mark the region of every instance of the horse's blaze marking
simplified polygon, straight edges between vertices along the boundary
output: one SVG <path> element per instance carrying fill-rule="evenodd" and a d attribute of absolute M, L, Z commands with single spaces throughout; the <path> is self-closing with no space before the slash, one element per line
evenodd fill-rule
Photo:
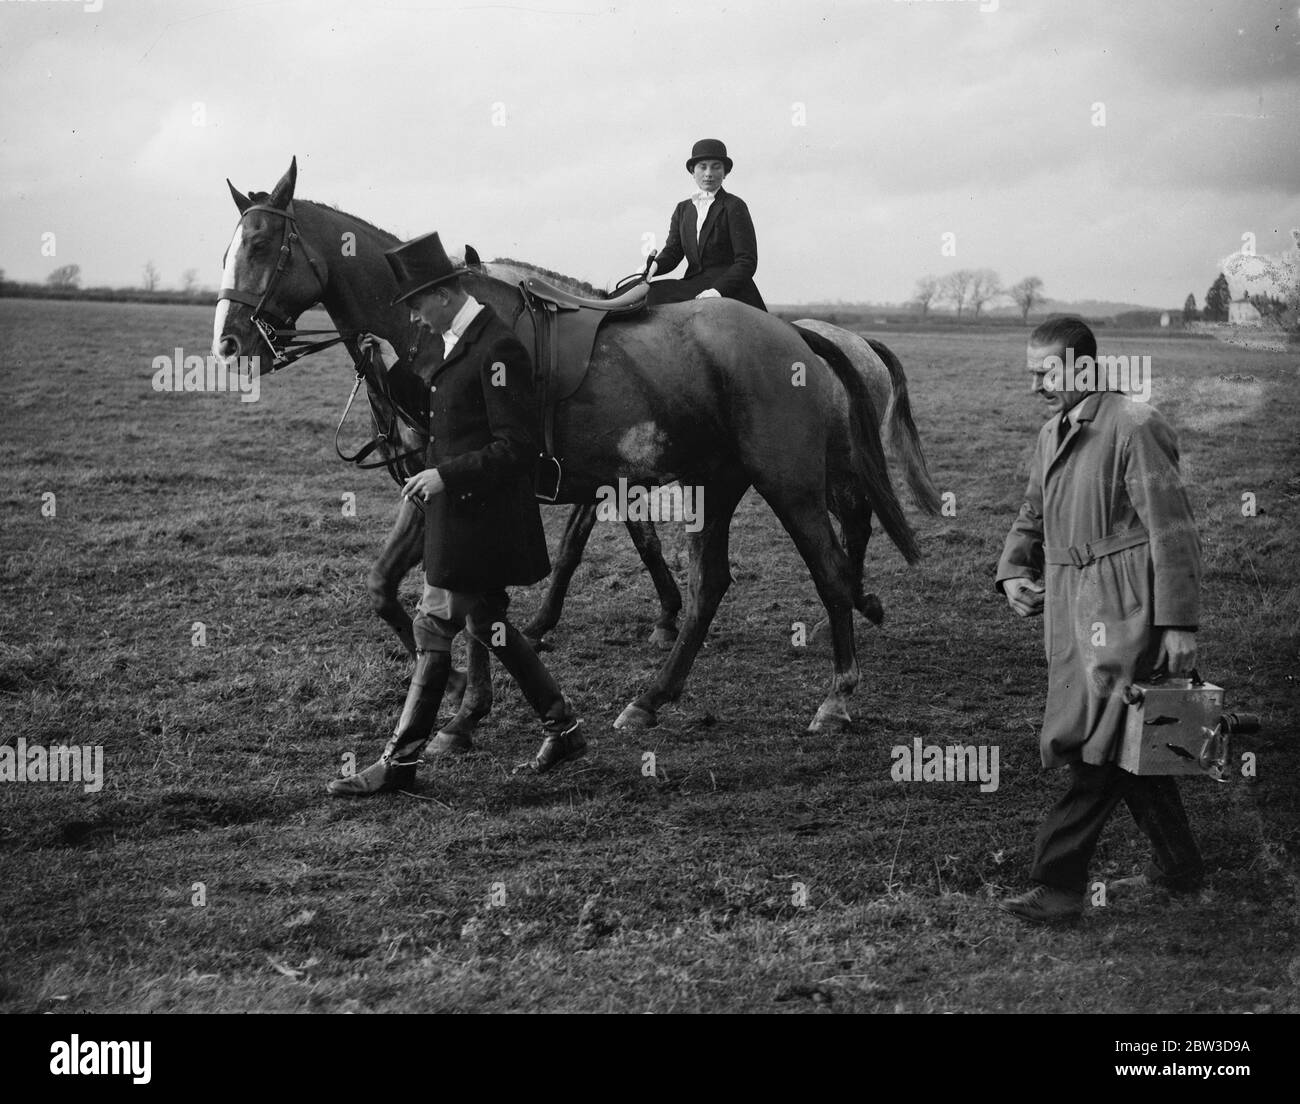
<path fill-rule="evenodd" d="M 624 434 L 617 447 L 619 457 L 632 464 L 653 468 L 663 456 L 668 444 L 667 434 L 654 423 L 649 421 L 635 424 Z"/>
<path fill-rule="evenodd" d="M 242 249 L 243 226 L 242 221 L 237 226 L 226 253 L 221 288 L 235 288 L 236 269 Z M 218 302 L 214 320 L 213 354 L 218 354 L 220 341 L 224 333 L 226 321 L 231 304 L 230 300 L 223 299 Z"/>

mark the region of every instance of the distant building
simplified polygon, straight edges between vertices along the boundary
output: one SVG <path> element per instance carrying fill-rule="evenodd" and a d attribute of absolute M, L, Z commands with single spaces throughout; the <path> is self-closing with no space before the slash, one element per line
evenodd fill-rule
<path fill-rule="evenodd" d="M 1258 309 L 1247 299 L 1231 300 L 1229 305 L 1228 322 L 1233 325 L 1256 326 L 1261 324 L 1262 318 Z"/>
<path fill-rule="evenodd" d="M 1228 320 L 1232 325 L 1257 326 L 1263 324 L 1260 312 L 1250 300 L 1257 296 L 1279 301 L 1294 310 L 1300 303 L 1300 230 L 1293 230 L 1291 236 L 1295 246 L 1277 254 L 1234 253 L 1221 261 L 1221 269 L 1227 281 L 1230 296 Z"/>

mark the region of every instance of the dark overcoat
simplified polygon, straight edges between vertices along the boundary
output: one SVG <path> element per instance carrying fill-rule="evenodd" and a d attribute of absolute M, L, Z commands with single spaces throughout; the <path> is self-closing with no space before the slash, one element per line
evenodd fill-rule
<path fill-rule="evenodd" d="M 1045 648 L 1049 666 L 1048 696 L 1040 741 L 1041 760 L 1048 768 L 1073 763 L 1103 764 L 1112 759 L 1127 716 L 1122 690 L 1135 680 L 1149 676 L 1164 628 L 1196 629 L 1199 616 L 1200 548 L 1190 503 L 1178 473 L 1178 445 L 1173 430 L 1155 409 L 1115 392 L 1090 395 L 1079 404 L 1078 420 L 1057 446 L 1058 418 L 1051 418 L 1041 430 L 1034 451 L 1025 500 L 1007 538 L 997 572 L 997 585 L 1016 576 L 1044 580 Z M 1130 534 L 1131 546 L 1091 560 L 1088 545 L 1118 535 Z M 1071 547 L 1078 563 L 1050 563 L 1051 559 L 1069 559 Z"/>
<path fill-rule="evenodd" d="M 426 502 L 424 569 L 427 584 L 459 592 L 481 592 L 536 582 L 549 574 L 550 566 L 538 505 L 533 492 L 533 471 L 538 455 L 532 360 L 522 344 L 489 306 L 483 306 L 444 360 L 442 336 L 437 335 L 411 365 L 399 360 L 389 371 L 389 383 L 399 402 L 427 417 L 430 435 L 425 466 L 438 469 L 446 489 Z"/>
<path fill-rule="evenodd" d="M 659 273 L 667 275 L 685 259 L 688 266 L 679 280 L 654 280 L 650 286 L 650 304 L 691 300 L 702 291 L 714 288 L 724 297 L 737 299 L 761 310 L 767 310 L 753 279 L 758 261 L 755 230 L 745 201 L 719 187 L 697 236 L 697 212 L 694 202 L 689 198 L 677 204 L 671 217 L 667 240 L 657 259 Z"/>

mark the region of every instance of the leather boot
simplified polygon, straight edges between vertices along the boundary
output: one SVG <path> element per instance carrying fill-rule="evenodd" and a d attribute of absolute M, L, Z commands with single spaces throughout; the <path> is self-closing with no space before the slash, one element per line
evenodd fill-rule
<path fill-rule="evenodd" d="M 435 725 L 442 698 L 451 670 L 451 656 L 445 652 L 422 651 L 418 654 L 416 665 L 404 707 L 395 732 L 376 762 L 350 777 L 330 781 L 327 791 L 334 796 L 366 796 L 410 787 L 414 782 L 420 755 Z"/>
<path fill-rule="evenodd" d="M 543 742 L 533 759 L 525 764 L 521 764 L 517 770 L 529 770 L 538 774 L 545 773 L 564 763 L 585 757 L 588 745 L 580 730 L 581 721 L 573 714 L 566 701 L 563 717 L 544 720 L 543 726 L 544 736 Z"/>
<path fill-rule="evenodd" d="M 463 692 L 455 715 L 441 724 L 435 737 L 425 751 L 426 759 L 449 754 L 464 754 L 472 750 L 472 734 L 491 709 L 493 701 L 489 655 L 487 647 L 467 633 L 468 649 L 467 671 L 462 679 Z"/>
<path fill-rule="evenodd" d="M 587 744 L 580 731 L 581 723 L 554 679 L 530 644 L 514 626 L 505 623 L 505 644 L 491 649 L 511 675 L 543 723 L 544 741 L 534 758 L 516 769 L 544 773 L 563 763 L 583 757 L 586 753 Z"/>

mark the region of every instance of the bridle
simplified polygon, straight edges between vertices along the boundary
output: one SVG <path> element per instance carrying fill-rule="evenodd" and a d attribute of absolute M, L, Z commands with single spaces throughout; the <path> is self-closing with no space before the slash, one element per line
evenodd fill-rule
<path fill-rule="evenodd" d="M 349 340 L 357 335 L 330 329 L 303 330 L 295 328 L 296 319 L 274 314 L 266 308 L 291 261 L 294 242 L 302 242 L 291 200 L 285 210 L 261 203 L 248 205 L 241 213 L 240 221 L 249 213 L 256 211 L 278 216 L 283 220 L 283 230 L 277 265 L 260 296 L 237 288 L 221 288 L 217 301 L 228 300 L 252 307 L 251 321 L 272 353 L 273 361 L 269 371 L 276 371 L 303 357 Z M 312 302 L 318 301 L 325 294 L 326 280 L 318 263 L 303 243 L 302 251 L 319 285 L 319 292 Z M 335 336 L 322 339 L 313 335 L 331 334 Z"/>
<path fill-rule="evenodd" d="M 277 264 L 261 296 L 235 288 L 221 288 L 217 301 L 228 300 L 252 307 L 251 322 L 273 354 L 272 372 L 337 344 L 345 342 L 356 367 L 356 379 L 335 432 L 335 449 L 340 458 L 363 468 L 386 467 L 399 486 L 407 481 L 400 468 L 402 462 L 424 452 L 424 447 L 400 451 L 400 421 L 427 439 L 428 430 L 396 401 L 388 385 L 386 372 L 375 369 L 372 357 L 358 352 L 353 342 L 360 332 L 329 329 L 298 330 L 294 320 L 266 309 L 292 259 L 294 242 L 298 242 L 320 288 L 313 302 L 323 298 L 327 283 L 320 267 L 301 237 L 291 200 L 283 210 L 260 202 L 243 208 L 240 218 L 256 210 L 282 218 L 283 231 Z M 368 382 L 367 395 L 378 433 L 352 455 L 345 454 L 340 444 L 340 434 L 362 382 Z M 388 446 L 390 456 L 368 461 L 367 457 L 382 446 Z M 334 335 L 324 339 L 316 335 Z"/>

